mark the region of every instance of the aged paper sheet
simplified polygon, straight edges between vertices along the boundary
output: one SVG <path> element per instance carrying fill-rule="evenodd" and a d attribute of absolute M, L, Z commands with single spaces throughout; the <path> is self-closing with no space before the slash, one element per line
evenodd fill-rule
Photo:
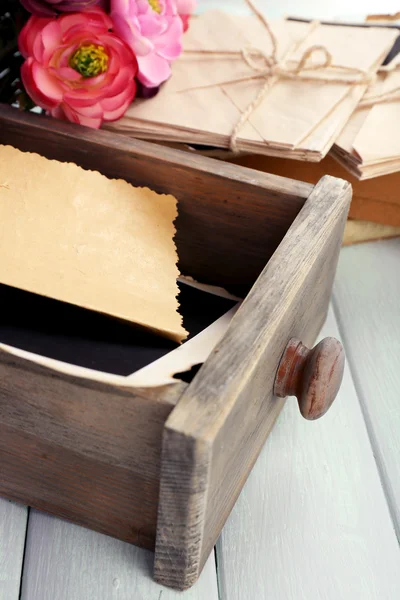
<path fill-rule="evenodd" d="M 9 146 L 0 146 L 0 283 L 19 288 L 103 313 L 147 327 L 178 342 L 187 337 L 178 311 L 177 254 L 173 238 L 175 233 L 174 222 L 177 215 L 177 201 L 173 196 L 160 195 L 146 188 L 136 188 L 122 180 L 111 180 L 96 172 L 84 170 L 74 164 L 50 161 L 34 153 L 23 153 Z"/>

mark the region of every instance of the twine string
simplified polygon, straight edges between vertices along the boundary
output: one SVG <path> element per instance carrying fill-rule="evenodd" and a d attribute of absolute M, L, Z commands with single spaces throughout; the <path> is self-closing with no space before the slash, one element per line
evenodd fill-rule
<path fill-rule="evenodd" d="M 370 108 L 376 105 L 381 104 L 396 102 L 400 100 L 400 86 L 396 87 L 380 94 L 368 96 L 359 103 L 358 108 Z"/>
<path fill-rule="evenodd" d="M 398 102 L 400 99 L 400 85 L 378 94 L 368 96 L 363 99 L 359 104 L 358 108 L 369 108 L 381 104 L 394 102 Z M 386 76 L 395 71 L 400 70 L 400 62 L 393 62 L 385 66 L 380 68 L 379 72 L 385 73 Z"/>

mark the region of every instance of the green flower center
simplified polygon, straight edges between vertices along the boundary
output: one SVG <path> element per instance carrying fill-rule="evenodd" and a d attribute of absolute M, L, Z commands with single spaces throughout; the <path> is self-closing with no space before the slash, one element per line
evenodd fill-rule
<path fill-rule="evenodd" d="M 153 11 L 159 14 L 161 13 L 161 8 L 160 1 L 158 0 L 148 0 L 148 2 Z"/>
<path fill-rule="evenodd" d="M 72 54 L 69 60 L 70 66 L 86 78 L 94 77 L 107 71 L 109 58 L 103 46 L 92 44 L 83 45 Z"/>

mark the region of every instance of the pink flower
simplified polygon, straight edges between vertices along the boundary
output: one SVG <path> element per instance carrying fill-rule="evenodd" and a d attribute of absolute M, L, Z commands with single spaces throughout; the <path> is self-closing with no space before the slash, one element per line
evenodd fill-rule
<path fill-rule="evenodd" d="M 169 78 L 171 73 L 170 63 L 181 55 L 182 45 L 183 23 L 177 12 L 175 0 L 111 0 L 111 16 L 114 22 L 114 29 L 119 36 L 126 41 L 136 55 L 139 68 L 138 79 L 145 87 L 156 87 Z"/>
<path fill-rule="evenodd" d="M 31 13 L 37 16 L 47 17 L 54 16 L 59 12 L 69 12 L 80 11 L 96 5 L 106 8 L 106 0 L 20 0 L 22 5 Z"/>
<path fill-rule="evenodd" d="M 183 32 L 187 31 L 189 24 L 189 20 L 195 9 L 197 4 L 196 0 L 176 0 L 177 11 L 183 23 Z"/>
<path fill-rule="evenodd" d="M 136 92 L 137 61 L 131 49 L 114 34 L 110 32 L 113 24 L 110 18 L 98 7 L 83 12 L 63 15 L 56 19 L 40 18 L 32 16 L 22 30 L 19 37 L 19 49 L 26 60 L 21 69 L 22 80 L 27 92 L 35 103 L 56 117 L 98 129 L 104 121 L 113 121 L 120 118 L 134 99 Z"/>

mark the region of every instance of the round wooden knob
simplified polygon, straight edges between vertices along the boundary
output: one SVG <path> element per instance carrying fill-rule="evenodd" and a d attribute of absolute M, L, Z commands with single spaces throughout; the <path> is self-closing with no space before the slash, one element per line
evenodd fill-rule
<path fill-rule="evenodd" d="M 301 413 L 307 420 L 314 420 L 323 416 L 332 404 L 339 390 L 343 376 L 345 359 L 343 347 L 339 341 L 334 338 L 326 338 L 311 350 L 306 347 L 298 340 L 294 338 L 289 341 L 278 367 L 274 387 L 274 394 L 279 397 L 296 396 L 298 401 Z"/>

